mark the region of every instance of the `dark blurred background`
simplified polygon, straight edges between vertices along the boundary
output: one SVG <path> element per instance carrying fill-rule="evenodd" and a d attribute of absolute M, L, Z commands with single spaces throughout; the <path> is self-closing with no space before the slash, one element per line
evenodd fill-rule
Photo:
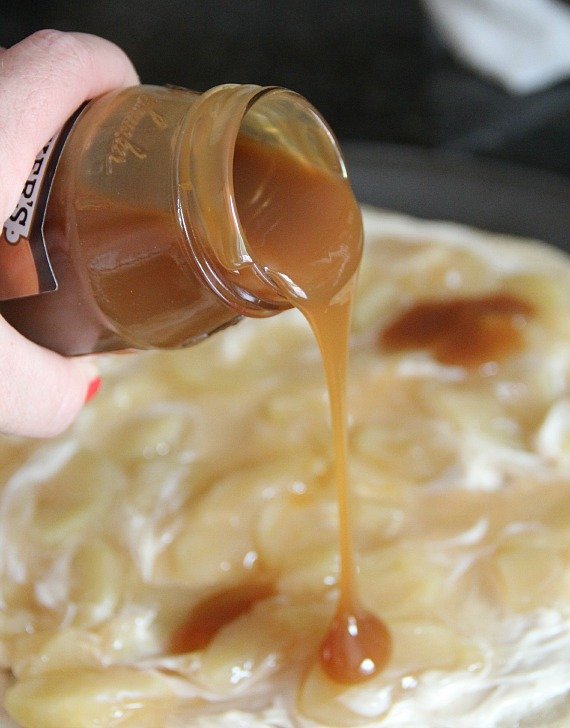
<path fill-rule="evenodd" d="M 122 46 L 134 61 L 143 82 L 177 84 L 201 91 L 222 82 L 250 82 L 265 85 L 277 84 L 299 91 L 319 108 L 341 140 L 364 140 L 440 149 L 455 153 L 504 160 L 566 176 L 570 175 L 570 84 L 567 80 L 542 91 L 522 96 L 512 95 L 467 69 L 453 58 L 429 20 L 419 0 L 227 0 L 218 2 L 202 0 L 95 0 L 91 2 L 36 0 L 19 0 L 3 11 L 0 44 L 8 46 L 41 27 L 87 31 L 107 37 Z"/>

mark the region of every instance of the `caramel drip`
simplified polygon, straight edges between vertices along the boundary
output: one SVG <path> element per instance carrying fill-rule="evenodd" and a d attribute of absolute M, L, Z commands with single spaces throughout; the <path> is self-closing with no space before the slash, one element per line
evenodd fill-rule
<path fill-rule="evenodd" d="M 497 292 L 486 296 L 438 301 L 424 301 L 407 310 L 387 327 L 380 335 L 380 344 L 386 351 L 402 351 L 427 348 L 440 363 L 473 368 L 487 363 L 502 361 L 520 350 L 524 343 L 523 329 L 526 322 L 533 314 L 534 310 L 530 303 L 507 292 Z"/>
<path fill-rule="evenodd" d="M 391 654 L 391 636 L 385 624 L 374 615 L 353 605 L 349 611 L 345 612 L 338 610 L 320 647 L 320 665 L 329 678 L 338 683 L 345 684 L 353 684 L 367 680 L 372 677 L 384 668 Z"/>
<path fill-rule="evenodd" d="M 328 385 L 333 435 L 339 520 L 340 574 L 340 591 L 336 614 L 320 646 L 319 659 L 321 667 L 328 677 L 338 683 L 353 684 L 371 678 L 385 667 L 391 655 L 391 637 L 385 624 L 377 617 L 362 607 L 356 580 L 357 570 L 352 536 L 353 530 L 351 520 L 348 476 L 346 390 L 350 322 L 355 280 L 354 279 L 346 292 L 345 300 L 335 305 L 307 306 L 299 307 L 313 328 L 320 347 Z"/>
<path fill-rule="evenodd" d="M 173 654 L 181 654 L 204 649 L 208 646 L 221 629 L 252 609 L 256 603 L 274 595 L 274 589 L 269 583 L 240 585 L 222 592 L 218 592 L 198 604 L 191 612 L 187 619 L 174 633 L 170 641 L 169 652 Z"/>

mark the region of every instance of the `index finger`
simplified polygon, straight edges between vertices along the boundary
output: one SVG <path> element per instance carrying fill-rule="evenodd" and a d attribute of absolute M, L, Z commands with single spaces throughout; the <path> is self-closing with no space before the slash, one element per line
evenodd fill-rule
<path fill-rule="evenodd" d="M 0 172 L 4 181 L 0 188 L 0 220 L 5 220 L 12 212 L 38 152 L 43 146 L 83 102 L 112 89 L 137 84 L 138 77 L 128 57 L 113 43 L 92 35 L 80 33 L 66 33 L 55 30 L 43 30 L 32 35 L 1 53 L 0 74 Z"/>

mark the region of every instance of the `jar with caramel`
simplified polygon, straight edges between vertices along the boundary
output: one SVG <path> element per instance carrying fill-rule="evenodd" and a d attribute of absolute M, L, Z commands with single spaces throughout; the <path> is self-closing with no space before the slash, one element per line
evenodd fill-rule
<path fill-rule="evenodd" d="M 0 277 L 16 275 L 2 298 L 0 313 L 26 337 L 58 352 L 71 355 L 131 348 L 175 348 L 188 346 L 246 316 L 269 316 L 291 306 L 291 296 L 318 296 L 321 287 L 340 290 L 355 273 L 361 250 L 346 251 L 346 239 L 355 240 L 354 229 L 361 223 L 338 145 L 321 115 L 302 96 L 282 88 L 224 84 L 201 95 L 184 89 L 143 85 L 111 92 L 85 105 L 66 134 L 44 202 L 36 201 L 43 228 L 41 232 L 54 290 L 18 288 L 18 265 L 0 265 Z M 1 239 L 13 262 L 18 256 L 17 244 Z M 26 209 L 14 211 L 12 227 L 25 217 Z"/>

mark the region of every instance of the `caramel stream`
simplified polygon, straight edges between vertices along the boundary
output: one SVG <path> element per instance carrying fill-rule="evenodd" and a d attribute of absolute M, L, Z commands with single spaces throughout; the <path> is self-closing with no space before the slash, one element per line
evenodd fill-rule
<path fill-rule="evenodd" d="M 368 679 L 385 667 L 391 653 L 391 639 L 387 628 L 383 622 L 361 606 L 357 583 L 357 569 L 353 545 L 348 476 L 346 395 L 349 333 L 354 286 L 354 278 L 346 294 L 346 300 L 334 306 L 297 306 L 309 321 L 319 344 L 328 385 L 334 448 L 339 521 L 340 591 L 336 614 L 320 647 L 320 664 L 325 673 L 336 682 L 351 684 Z"/>
<path fill-rule="evenodd" d="M 329 392 L 338 502 L 340 563 L 339 597 L 336 614 L 320 648 L 319 661 L 324 672 L 336 682 L 348 684 L 368 679 L 384 667 L 390 656 L 391 642 L 389 633 L 382 621 L 362 607 L 358 592 L 350 513 L 347 458 L 347 424 L 346 399 L 349 332 L 357 268 L 361 257 L 362 227 L 360 212 L 346 179 L 309 166 L 294 157 L 242 139 L 236 149 L 234 160 L 234 185 L 239 214 L 254 260 L 262 262 L 266 274 L 275 282 L 292 305 L 302 313 L 310 324 L 320 347 Z"/>

